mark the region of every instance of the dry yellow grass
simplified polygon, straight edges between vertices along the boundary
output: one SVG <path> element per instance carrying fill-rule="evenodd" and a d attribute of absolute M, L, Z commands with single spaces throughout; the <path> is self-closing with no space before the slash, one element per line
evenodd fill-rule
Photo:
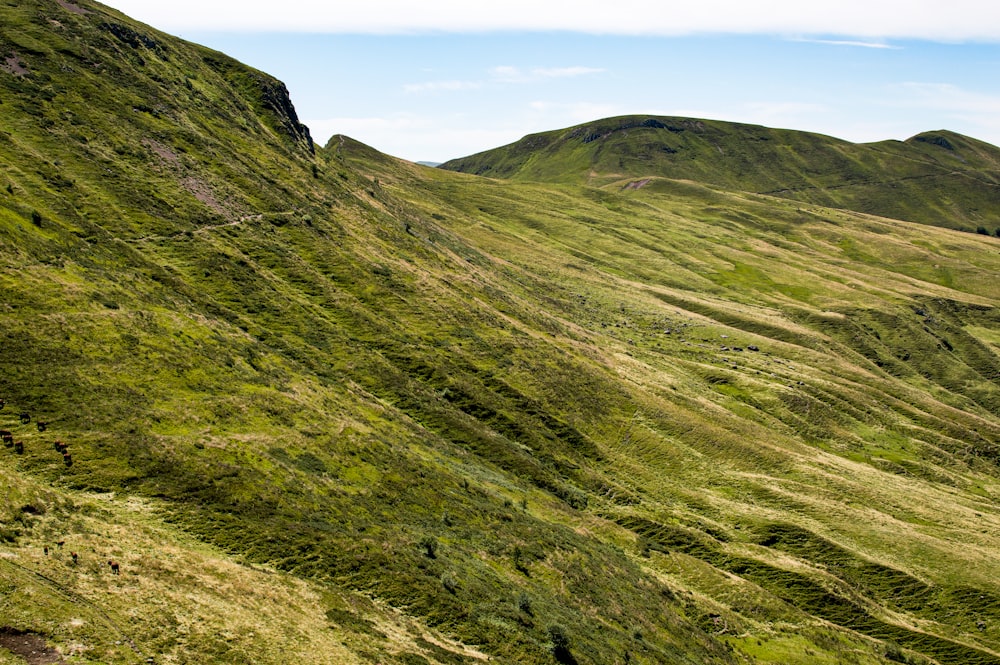
<path fill-rule="evenodd" d="M 420 653 L 431 662 L 438 662 L 425 645 L 484 661 L 487 656 L 431 630 L 412 617 L 362 595 L 340 592 L 266 567 L 242 563 L 192 537 L 165 521 L 163 507 L 153 500 L 53 490 L 38 494 L 13 471 L 0 471 L 5 515 L 21 512 L 21 500 L 31 503 L 41 514 L 31 516 L 30 531 L 15 544 L 0 545 L 0 625 L 43 633 L 54 648 L 72 663 L 74 655 L 88 662 L 141 663 L 151 656 L 160 664 L 220 662 L 281 664 L 295 662 L 343 665 L 378 663 L 390 653 Z M 0 650 L 0 663 L 24 663 L 16 656 Z M 118 562 L 121 574 L 113 575 L 108 562 Z"/>

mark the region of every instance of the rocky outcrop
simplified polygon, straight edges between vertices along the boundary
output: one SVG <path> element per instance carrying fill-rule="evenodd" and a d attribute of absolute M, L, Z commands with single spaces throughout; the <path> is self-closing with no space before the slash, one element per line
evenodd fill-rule
<path fill-rule="evenodd" d="M 205 49 L 204 62 L 228 81 L 250 102 L 254 109 L 273 130 L 309 153 L 314 155 L 314 145 L 308 128 L 300 122 L 284 83 L 269 75 L 249 67 L 223 54 Z"/>
<path fill-rule="evenodd" d="M 263 75 L 258 78 L 261 101 L 265 109 L 273 114 L 278 125 L 278 129 L 287 136 L 306 147 L 312 154 L 314 150 L 314 144 L 308 127 L 300 122 L 295 109 L 290 99 L 289 93 L 284 83 L 278 80 Z"/>
<path fill-rule="evenodd" d="M 926 143 L 934 145 L 953 151 L 955 146 L 942 135 L 938 134 L 924 133 L 914 137 L 914 142 Z"/>

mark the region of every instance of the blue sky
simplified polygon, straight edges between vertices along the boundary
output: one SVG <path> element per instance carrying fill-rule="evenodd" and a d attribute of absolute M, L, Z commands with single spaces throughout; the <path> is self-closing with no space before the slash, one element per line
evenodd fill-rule
<path fill-rule="evenodd" d="M 442 161 L 508 143 L 533 132 L 555 129 L 609 116 L 636 113 L 714 118 L 820 132 L 853 141 L 903 139 L 924 130 L 949 129 L 1000 145 L 1000 4 L 954 0 L 948 4 L 872 0 L 851 5 L 847 0 L 807 12 L 784 0 L 734 3 L 724 0 L 684 3 L 701 9 L 695 13 L 641 0 L 596 3 L 512 0 L 479 6 L 471 0 L 425 0 L 421 4 L 387 0 L 358 1 L 351 10 L 314 0 L 286 0 L 282 3 L 233 2 L 228 15 L 223 10 L 228 0 L 215 0 L 212 11 L 184 10 L 185 0 L 158 4 L 136 0 L 113 0 L 109 4 L 153 26 L 225 52 L 286 82 L 301 119 L 321 145 L 334 133 L 344 133 L 385 152 L 411 160 Z M 908 7 L 904 16 L 892 7 Z"/>

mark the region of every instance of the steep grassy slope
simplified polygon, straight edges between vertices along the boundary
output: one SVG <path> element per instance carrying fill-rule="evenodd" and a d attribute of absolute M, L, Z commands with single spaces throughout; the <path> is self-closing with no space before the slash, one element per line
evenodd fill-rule
<path fill-rule="evenodd" d="M 590 487 L 604 500 L 599 513 L 636 533 L 639 552 L 649 552 L 656 568 L 724 603 L 720 626 L 738 625 L 744 651 L 783 662 L 816 658 L 815 644 L 788 646 L 788 652 L 757 651 L 754 624 L 778 620 L 784 602 L 812 617 L 917 650 L 942 662 L 991 661 L 956 644 L 989 640 L 989 607 L 968 605 L 977 571 L 994 566 L 983 559 L 995 486 L 997 378 L 994 240 L 794 204 L 662 180 L 619 192 L 468 179 L 400 166 L 380 173 L 382 187 L 444 218 L 484 250 L 530 275 L 523 287 L 564 322 L 563 332 L 617 373 L 630 398 L 628 418 L 594 436 L 601 441 L 600 480 Z M 589 399 L 593 391 L 577 388 L 577 400 Z M 961 596 L 962 608 L 944 606 Z M 518 375 L 516 361 L 505 374 Z"/>
<path fill-rule="evenodd" d="M 0 664 L 32 662 L 29 650 L 17 647 L 24 640 L 52 662 L 175 662 L 274 662 L 356 663 L 393 661 L 393 654 L 448 653 L 453 659 L 474 662 L 484 655 L 448 641 L 443 635 L 359 594 L 352 594 L 276 571 L 273 567 L 241 565 L 161 519 L 156 501 L 39 488 L 4 467 L 0 472 L 0 485 L 6 498 L 2 518 L 24 530 L 16 548 L 6 546 L 0 561 L 4 628 L 0 632 Z M 112 558 L 120 564 L 120 575 L 112 576 L 106 562 Z"/>
<path fill-rule="evenodd" d="M 602 120 L 555 131 L 528 136 L 515 143 L 443 164 L 442 168 L 502 178 L 534 181 L 612 185 L 623 179 L 651 176 L 698 181 L 741 191 L 771 194 L 794 200 L 969 231 L 982 228 L 993 234 L 1000 226 L 1000 148 L 947 131 L 927 132 L 902 142 L 891 141 L 869 144 L 855 144 L 817 134 L 718 121 L 663 117 L 629 116 Z"/>
<path fill-rule="evenodd" d="M 498 182 L 400 162 L 344 137 L 314 151 L 277 82 L 213 52 L 167 37 L 92 3 L 41 2 L 0 5 L 7 66 L 0 81 L 0 423 L 24 448 L 0 448 L 0 663 L 23 661 L 8 648 L 15 636 L 40 638 L 69 662 L 289 662 L 466 663 L 486 659 L 509 663 L 911 662 L 1000 662 L 998 349 L 997 240 L 662 179 L 611 189 Z M 68 465 L 54 442 L 68 443 Z"/>
<path fill-rule="evenodd" d="M 467 259 L 476 251 L 441 228 L 438 245 L 416 240 L 378 199 L 379 184 L 350 170 L 316 162 L 286 103 L 269 103 L 280 85 L 215 53 L 170 39 L 94 5 L 52 2 L 6 6 L 3 24 L 10 71 L 4 71 L 3 330 L 4 424 L 24 447 L 3 450 L 14 484 L 56 483 L 66 491 L 127 491 L 157 499 L 158 514 L 246 561 L 267 562 L 305 578 L 375 596 L 513 662 L 549 661 L 552 636 L 569 632 L 573 648 L 604 662 L 630 645 L 632 624 L 650 623 L 649 650 L 675 658 L 728 661 L 726 648 L 660 595 L 668 590 L 617 547 L 577 532 L 572 503 L 582 507 L 585 496 L 566 477 L 574 469 L 572 446 L 588 442 L 541 403 L 517 420 L 545 447 L 535 457 L 494 432 L 460 380 L 480 372 L 448 347 L 475 342 L 476 331 L 492 331 L 496 315 L 484 285 L 466 283 Z M 15 580 L 5 600 L 4 629 L 43 634 L 67 651 L 73 645 L 49 621 L 56 609 L 37 605 Z M 36 502 L 11 499 L 5 506 L 5 533 L 16 558 L 46 563 L 37 553 Z M 373 637 L 357 657 L 374 662 L 462 661 L 465 648 L 396 652 Z M 185 662 L 205 662 L 204 641 L 156 646 L 148 636 L 138 650 Z M 116 613 L 135 611 L 127 599 L 89 587 L 82 578 L 68 591 Z M 136 657 L 107 638 L 86 642 L 83 657 L 99 662 L 128 662 Z M 234 634 L 236 648 L 208 652 L 214 662 L 242 662 L 254 643 Z M 159 627 L 165 633 L 209 610 L 184 602 Z M 427 406 L 428 423 L 414 421 L 392 402 L 405 398 Z M 619 589 L 592 583 L 590 565 L 631 583 Z M 597 607 L 627 607 L 601 638 Z M 458 368 L 451 391 L 429 385 L 436 372 L 446 378 L 450 364 Z M 62 528 L 68 542 L 84 537 L 87 527 L 69 520 Z M 69 443 L 71 466 L 53 448 L 56 440 Z M 149 545 L 139 538 L 123 545 L 124 554 Z M 226 607 L 220 602 L 211 621 L 222 623 Z M 37 419 L 49 423 L 44 432 L 31 429 Z"/>

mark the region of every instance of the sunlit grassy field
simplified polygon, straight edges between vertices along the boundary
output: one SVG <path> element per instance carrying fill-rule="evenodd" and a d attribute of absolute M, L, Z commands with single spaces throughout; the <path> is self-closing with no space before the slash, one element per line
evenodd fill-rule
<path fill-rule="evenodd" d="M 473 663 L 488 660 L 513 663 L 992 663 L 1000 661 L 1000 479 L 999 238 L 855 212 L 841 199 L 835 207 L 663 172 L 541 182 L 489 179 L 401 162 L 342 136 L 314 148 L 273 78 L 83 1 L 3 5 L 0 45 L 19 65 L 0 72 L 0 428 L 13 433 L 0 456 L 0 664 L 24 662 L 9 637 L 41 639 L 52 657 L 75 663 Z M 979 150 L 986 169 L 989 150 L 954 138 L 954 149 Z M 537 152 L 537 173 L 563 168 Z M 797 150 L 814 139 L 787 135 Z"/>

